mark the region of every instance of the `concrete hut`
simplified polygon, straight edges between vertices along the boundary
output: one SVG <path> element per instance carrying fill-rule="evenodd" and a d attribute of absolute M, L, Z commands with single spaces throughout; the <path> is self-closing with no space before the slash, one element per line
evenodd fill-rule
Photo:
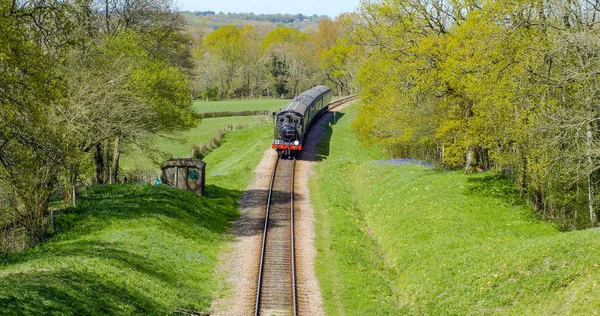
<path fill-rule="evenodd" d="M 176 159 L 171 159 L 162 164 L 160 168 L 162 172 L 161 177 L 161 183 L 194 192 L 200 195 L 204 195 L 205 191 L 205 169 L 206 163 L 199 159 L 185 158 L 180 158 Z"/>

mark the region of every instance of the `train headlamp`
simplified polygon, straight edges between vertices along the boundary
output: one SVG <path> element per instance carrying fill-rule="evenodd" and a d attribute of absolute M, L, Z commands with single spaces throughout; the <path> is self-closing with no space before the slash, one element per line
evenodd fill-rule
<path fill-rule="evenodd" d="M 295 146 L 299 145 L 299 141 L 297 139 L 295 142 L 294 140 L 294 145 L 297 145 Z"/>

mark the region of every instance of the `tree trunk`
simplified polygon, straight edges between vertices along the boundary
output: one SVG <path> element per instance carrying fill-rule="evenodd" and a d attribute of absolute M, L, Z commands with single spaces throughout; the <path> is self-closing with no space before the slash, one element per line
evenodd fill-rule
<path fill-rule="evenodd" d="M 76 205 L 76 184 L 78 176 L 78 167 L 74 165 L 73 164 L 70 168 L 70 172 L 69 183 L 71 185 L 71 189 L 72 189 L 70 193 L 66 193 L 68 192 L 67 188 L 65 188 L 65 193 L 66 195 L 70 195 L 69 197 L 72 201 L 73 206 L 75 209 Z"/>
<path fill-rule="evenodd" d="M 593 177 L 594 163 L 591 154 L 592 149 L 593 151 L 593 130 L 592 123 L 588 122 L 586 125 L 586 144 L 587 150 L 586 155 L 588 166 L 587 174 L 588 194 L 588 207 L 590 219 L 592 225 L 596 225 L 597 221 L 596 214 L 594 208 L 594 195 L 595 193 Z M 588 111 L 591 111 L 590 107 L 588 105 Z"/>
<path fill-rule="evenodd" d="M 104 164 L 103 175 L 104 183 L 109 184 L 110 184 L 110 178 L 111 174 L 110 169 L 110 162 L 109 155 L 110 157 L 109 151 L 110 145 L 110 141 L 107 140 L 104 145 L 103 158 L 103 166 Z"/>
<path fill-rule="evenodd" d="M 470 146 L 466 148 L 465 166 L 464 169 L 465 174 L 466 173 L 471 173 L 475 172 L 477 163 L 476 155 L 476 151 Z"/>
<path fill-rule="evenodd" d="M 117 183 L 118 169 L 119 165 L 120 151 L 120 144 L 121 138 L 119 134 L 115 138 L 114 142 L 113 153 L 112 172 L 111 176 L 112 180 L 112 183 Z"/>
<path fill-rule="evenodd" d="M 94 152 L 94 159 L 95 171 L 96 183 L 99 184 L 104 184 L 105 182 L 104 172 L 105 168 L 104 160 L 104 156 L 101 143 L 99 142 L 95 145 L 96 149 Z"/>
<path fill-rule="evenodd" d="M 110 34 L 110 22 L 109 5 L 109 0 L 105 0 L 105 16 L 106 30 L 106 34 Z"/>

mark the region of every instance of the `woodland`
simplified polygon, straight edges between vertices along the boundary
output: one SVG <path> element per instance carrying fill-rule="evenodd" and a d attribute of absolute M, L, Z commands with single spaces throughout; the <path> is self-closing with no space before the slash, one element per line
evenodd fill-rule
<path fill-rule="evenodd" d="M 429 161 L 442 169 L 464 168 L 466 173 L 489 171 L 508 179 L 541 216 L 569 231 L 598 225 L 600 165 L 599 87 L 600 57 L 599 17 L 600 3 L 596 0 L 397 0 L 363 1 L 357 11 L 334 18 L 310 17 L 314 25 L 298 29 L 255 19 L 244 25 L 225 24 L 215 28 L 206 22 L 190 23 L 171 0 L 0 0 L 0 216 L 0 225 L 4 232 L 19 228 L 28 232 L 25 248 L 39 243 L 48 232 L 50 200 L 59 192 L 68 201 L 75 201 L 77 184 L 96 185 L 121 182 L 119 161 L 123 146 L 136 146 L 152 152 L 152 138 L 197 126 L 200 119 L 192 107 L 192 101 L 243 98 L 290 98 L 317 84 L 328 84 L 336 95 L 361 94 L 360 112 L 352 127 L 364 143 L 384 144 L 392 158 L 416 158 Z"/>
<path fill-rule="evenodd" d="M 193 99 L 270 98 L 291 97 L 317 84 L 329 81 L 339 95 L 352 92 L 350 65 L 356 68 L 349 47 L 337 43 L 339 23 L 326 18 L 306 32 L 267 22 L 239 27 L 224 24 L 215 30 L 202 23 L 191 25 L 176 8 L 176 2 L 169 0 L 44 0 L 29 1 L 2 0 L 0 4 L 0 170 L 0 231 L 3 239 L 24 236 L 19 242 L 23 249 L 39 244 L 49 233 L 51 201 L 65 201 L 76 205 L 77 192 L 90 186 L 126 182 L 119 163 L 123 147 L 137 146 L 143 154 L 152 154 L 156 137 L 172 138 L 172 133 L 197 126 L 201 118 L 192 107 Z"/>
<path fill-rule="evenodd" d="M 38 244 L 49 230 L 49 203 L 58 186 L 74 189 L 62 191 L 75 202 L 75 183 L 85 180 L 98 185 L 117 182 L 122 144 L 135 142 L 143 145 L 152 135 L 190 128 L 198 123 L 191 106 L 189 73 L 193 66 L 187 38 L 183 33 L 184 23 L 169 1 L 4 1 L 0 2 L 0 139 L 0 225 L 4 234 L 24 229 L 26 237 L 22 244 L 25 248 Z"/>
<path fill-rule="evenodd" d="M 595 0 L 502 0 L 498 1 L 387 0 L 364 4 L 347 24 L 349 41 L 363 47 L 366 52 L 358 77 L 361 97 L 364 103 L 354 128 L 366 142 L 386 143 L 392 156 L 422 158 L 447 168 L 463 168 L 467 173 L 489 170 L 510 179 L 541 217 L 556 222 L 566 230 L 596 226 L 598 222 L 598 186 L 600 162 L 599 96 L 600 42 L 598 23 L 600 18 L 600 3 Z"/>

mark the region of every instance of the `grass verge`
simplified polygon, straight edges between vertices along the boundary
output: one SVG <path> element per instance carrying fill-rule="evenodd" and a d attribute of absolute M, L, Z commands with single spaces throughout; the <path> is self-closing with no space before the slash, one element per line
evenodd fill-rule
<path fill-rule="evenodd" d="M 234 124 L 244 125 L 256 123 L 257 124 L 265 120 L 264 116 L 246 116 L 244 117 L 227 117 L 203 119 L 198 126 L 187 131 L 173 134 L 170 139 L 166 138 L 157 137 L 154 143 L 158 151 L 167 155 L 162 159 L 167 160 L 169 155 L 173 157 L 187 157 L 193 145 L 207 142 L 213 137 L 227 124 Z M 125 150 L 120 162 L 122 168 L 126 171 L 134 169 L 143 170 L 151 170 L 158 169 L 158 166 L 140 150 L 136 148 L 131 148 Z"/>
<path fill-rule="evenodd" d="M 353 108 L 334 127 L 327 150 L 330 154 L 316 168 L 316 176 L 311 181 L 312 198 L 317 210 L 317 268 L 327 313 L 331 315 L 450 314 L 596 314 L 600 312 L 597 298 L 600 293 L 600 254 L 597 250 L 600 239 L 600 231 L 595 229 L 575 232 L 561 232 L 556 226 L 540 221 L 507 182 L 489 174 L 465 175 L 460 172 L 446 172 L 411 164 L 400 165 L 384 164 L 376 149 L 355 150 L 360 146 L 347 126 L 356 114 Z"/>
<path fill-rule="evenodd" d="M 189 192 L 160 185 L 110 185 L 94 188 L 84 193 L 77 208 L 68 210 L 56 219 L 57 233 L 46 242 L 31 250 L 0 256 L 0 314 L 88 315 L 103 314 L 129 315 L 133 314 L 156 315 L 172 314 L 178 308 L 207 312 L 213 296 L 220 296 L 222 280 L 214 272 L 217 256 L 227 238 L 226 232 L 232 220 L 238 216 L 237 203 L 242 192 L 252 178 L 252 171 L 260 160 L 265 149 L 269 147 L 271 126 L 260 126 L 256 128 L 232 132 L 224 138 L 222 146 L 207 156 L 207 196 L 201 197 Z"/>
<path fill-rule="evenodd" d="M 290 99 L 256 99 L 252 100 L 234 100 L 212 101 L 195 101 L 193 104 L 194 109 L 199 113 L 220 112 L 227 111 L 234 112 L 254 110 L 258 110 L 260 111 L 265 110 L 274 111 L 281 108 L 290 102 Z"/>

